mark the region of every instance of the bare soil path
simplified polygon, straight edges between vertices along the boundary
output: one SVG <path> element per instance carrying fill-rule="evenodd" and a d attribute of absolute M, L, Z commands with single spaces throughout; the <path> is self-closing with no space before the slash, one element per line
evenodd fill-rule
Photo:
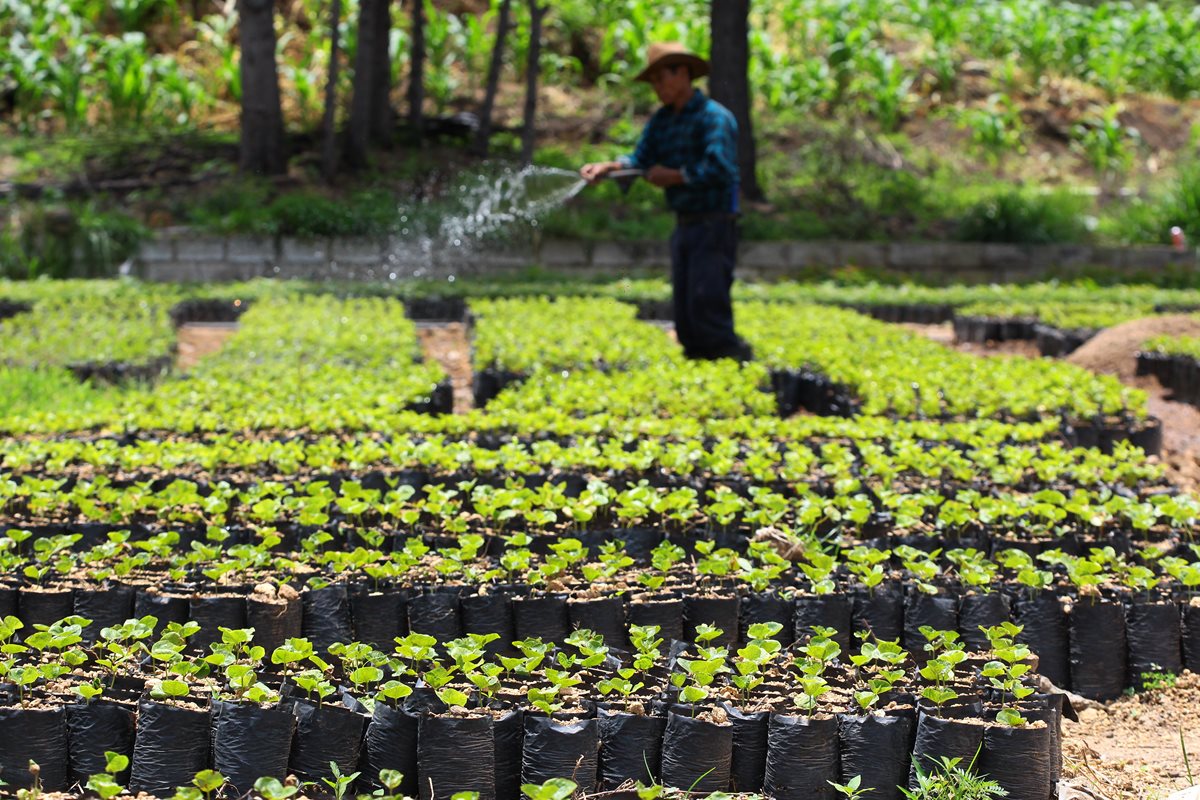
<path fill-rule="evenodd" d="M 205 356 L 219 351 L 225 343 L 238 329 L 237 323 L 215 323 L 188 323 L 180 326 L 177 331 L 177 342 L 176 367 L 181 371 L 186 372 L 192 368 Z"/>
<path fill-rule="evenodd" d="M 426 357 L 439 363 L 450 379 L 453 387 L 454 413 L 459 414 L 469 411 L 473 406 L 471 347 L 466 325 L 462 323 L 418 323 L 417 328 L 422 348 Z"/>

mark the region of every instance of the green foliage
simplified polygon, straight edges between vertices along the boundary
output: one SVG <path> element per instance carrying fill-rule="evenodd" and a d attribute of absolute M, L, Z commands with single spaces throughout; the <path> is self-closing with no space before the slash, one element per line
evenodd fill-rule
<path fill-rule="evenodd" d="M 832 781 L 827 781 L 837 792 L 850 800 L 859 800 L 864 797 L 870 792 L 875 790 L 869 787 L 861 788 L 861 775 L 855 775 L 845 784 L 839 784 Z"/>
<path fill-rule="evenodd" d="M 1007 792 L 995 782 L 976 775 L 972 771 L 974 761 L 966 767 L 960 767 L 961 759 L 943 757 L 940 762 L 933 765 L 932 769 L 920 763 L 914 764 L 917 783 L 915 789 L 900 788 L 906 800 L 986 800 L 990 798 L 1007 796 Z"/>
<path fill-rule="evenodd" d="M 365 190 L 344 198 L 333 198 L 318 194 L 304 192 L 281 195 L 269 208 L 276 232 L 281 234 L 302 237 L 333 237 L 342 236 L 383 235 L 396 229 L 400 215 L 397 199 L 389 192 L 381 190 Z"/>
<path fill-rule="evenodd" d="M 1190 161 L 1181 166 L 1177 176 L 1160 191 L 1152 193 L 1147 199 L 1133 201 L 1121 211 L 1115 213 L 1106 230 L 1113 238 L 1123 242 L 1151 242 L 1165 244 L 1171 243 L 1171 227 L 1176 226 L 1182 228 L 1190 243 L 1200 242 L 1200 162 Z"/>
<path fill-rule="evenodd" d="M 41 277 L 61 278 L 112 276 L 123 262 L 133 256 L 149 232 L 143 225 L 123 212 L 102 209 L 97 201 L 64 205 L 27 203 L 0 218 L 0 278 L 31 279 Z"/>
<path fill-rule="evenodd" d="M 300 791 L 298 786 L 285 785 L 276 778 L 264 776 L 255 781 L 254 790 L 266 800 L 286 800 Z"/>
<path fill-rule="evenodd" d="M 242 180 L 205 195 L 200 202 L 185 207 L 187 218 L 195 225 L 215 232 L 248 234 L 262 236 L 282 235 L 303 238 L 381 236 L 398 230 L 401 213 L 397 199 L 391 192 L 381 189 L 361 189 L 340 197 L 308 190 L 277 194 L 265 182 Z"/>
<path fill-rule="evenodd" d="M 1075 145 L 1082 151 L 1096 170 L 1106 174 L 1122 174 L 1131 166 L 1136 148 L 1141 143 L 1141 136 L 1137 129 L 1122 124 L 1119 117 L 1122 109 L 1117 103 L 1096 110 L 1074 128 Z"/>
<path fill-rule="evenodd" d="M 330 761 L 329 764 L 332 776 L 332 779 L 323 777 L 322 782 L 326 784 L 331 789 L 336 800 L 343 800 L 361 773 L 357 772 L 347 774 L 343 774 L 338 764 L 334 761 Z"/>
<path fill-rule="evenodd" d="M 51 367 L 33 368 L 0 366 L 0 417 L 22 416 L 60 412 L 70 409 L 78 411 L 100 409 L 110 398 L 112 394 L 96 388 L 89 384 L 80 383 L 65 369 Z"/>
<path fill-rule="evenodd" d="M 577 783 L 565 778 L 550 778 L 542 784 L 522 784 L 522 793 L 530 800 L 566 800 L 573 795 L 577 787 Z"/>
<path fill-rule="evenodd" d="M 1022 142 L 1024 128 L 1019 109 L 1009 96 L 1001 94 L 993 94 L 984 107 L 965 109 L 960 118 L 960 124 L 970 132 L 972 143 L 983 150 L 993 161 L 1000 162 L 1007 156 L 1025 152 Z"/>
<path fill-rule="evenodd" d="M 1150 672 L 1144 672 L 1140 675 L 1141 681 L 1141 687 L 1143 691 L 1164 691 L 1174 688 L 1178 679 L 1178 675 L 1168 672 L 1152 671 Z"/>
<path fill-rule="evenodd" d="M 1002 191 L 981 200 L 965 210 L 956 235 L 959 240 L 969 242 L 1029 244 L 1064 243 L 1080 242 L 1087 239 L 1088 233 L 1083 218 L 1084 205 L 1080 198 L 1066 192 L 1036 193 L 1015 189 Z"/>

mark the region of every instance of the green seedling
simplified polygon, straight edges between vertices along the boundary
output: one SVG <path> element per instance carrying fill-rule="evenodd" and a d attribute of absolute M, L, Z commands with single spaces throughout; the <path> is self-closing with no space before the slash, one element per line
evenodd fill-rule
<path fill-rule="evenodd" d="M 261 795 L 264 800 L 287 800 L 299 792 L 299 786 L 285 784 L 273 777 L 265 776 L 257 779 L 254 785 L 254 791 Z"/>
<path fill-rule="evenodd" d="M 355 772 L 347 775 L 342 773 L 338 764 L 334 761 L 330 761 L 329 764 L 333 778 L 322 778 L 323 782 L 332 789 L 336 800 L 343 800 L 353 784 L 361 773 Z"/>
<path fill-rule="evenodd" d="M 124 787 L 117 782 L 116 776 L 128 768 L 130 759 L 126 756 L 112 751 L 105 751 L 106 765 L 105 772 L 90 776 L 85 787 L 96 793 L 104 800 L 108 800 L 124 792 Z"/>
<path fill-rule="evenodd" d="M 552 778 L 539 785 L 535 784 L 522 784 L 522 793 L 530 800 L 566 800 L 573 795 L 578 787 L 575 782 L 565 778 Z"/>

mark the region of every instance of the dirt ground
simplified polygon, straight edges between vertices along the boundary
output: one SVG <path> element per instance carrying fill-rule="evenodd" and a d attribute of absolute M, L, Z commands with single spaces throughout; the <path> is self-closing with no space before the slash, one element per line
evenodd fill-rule
<path fill-rule="evenodd" d="M 200 359 L 221 349 L 227 339 L 235 333 L 238 327 L 236 323 L 189 323 L 178 327 L 177 336 L 176 368 L 185 372 L 193 368 Z"/>
<path fill-rule="evenodd" d="M 460 323 L 418 324 L 418 335 L 426 357 L 439 363 L 450 378 L 453 387 L 454 405 L 454 413 L 464 413 L 470 410 L 473 404 L 471 347 L 465 324 Z"/>
<path fill-rule="evenodd" d="M 1127 696 L 1108 704 L 1090 706 L 1079 712 L 1080 722 L 1064 721 L 1064 790 L 1060 795 L 1061 800 L 1164 800 L 1172 794 L 1194 784 L 1189 778 L 1189 762 L 1193 776 L 1200 777 L 1200 677 L 1186 672 L 1173 688 Z"/>
<path fill-rule="evenodd" d="M 1060 800 L 1162 800 L 1193 785 L 1186 760 L 1191 759 L 1191 773 L 1200 780 L 1200 677 L 1186 672 L 1174 687 L 1121 698 L 1109 704 L 1088 703 L 1079 713 L 1079 722 L 1064 721 L 1064 780 L 1060 787 Z M 1115 375 L 1128 384 L 1147 392 L 1149 413 L 1162 420 L 1164 429 L 1162 461 L 1172 482 L 1191 491 L 1200 491 L 1200 409 L 1186 403 L 1175 402 L 1155 378 L 1134 375 L 1136 348 L 1145 337 L 1145 323 L 1119 331 L 1113 328 L 1067 359 L 1097 371 Z M 994 356 L 1039 356 L 1033 341 L 990 343 L 985 346 L 955 342 L 951 325 L 907 325 L 908 329 L 963 352 Z"/>

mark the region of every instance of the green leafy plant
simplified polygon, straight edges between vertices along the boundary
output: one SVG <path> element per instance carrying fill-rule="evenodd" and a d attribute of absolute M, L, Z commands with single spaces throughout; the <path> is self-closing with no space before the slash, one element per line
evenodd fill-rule
<path fill-rule="evenodd" d="M 522 793 L 530 800 L 566 800 L 573 795 L 578 787 L 576 783 L 567 778 L 551 778 L 541 784 L 522 784 Z"/>
<path fill-rule="evenodd" d="M 124 792 L 124 788 L 117 780 L 117 776 L 129 767 L 129 757 L 112 751 L 105 751 L 106 764 L 105 772 L 90 776 L 85 787 L 94 792 L 104 800 L 108 800 Z"/>
<path fill-rule="evenodd" d="M 332 778 L 322 778 L 322 782 L 329 786 L 337 800 L 343 800 L 361 773 L 357 772 L 349 774 L 343 774 L 340 768 L 336 762 L 330 760 L 329 764 L 332 776 Z"/>

